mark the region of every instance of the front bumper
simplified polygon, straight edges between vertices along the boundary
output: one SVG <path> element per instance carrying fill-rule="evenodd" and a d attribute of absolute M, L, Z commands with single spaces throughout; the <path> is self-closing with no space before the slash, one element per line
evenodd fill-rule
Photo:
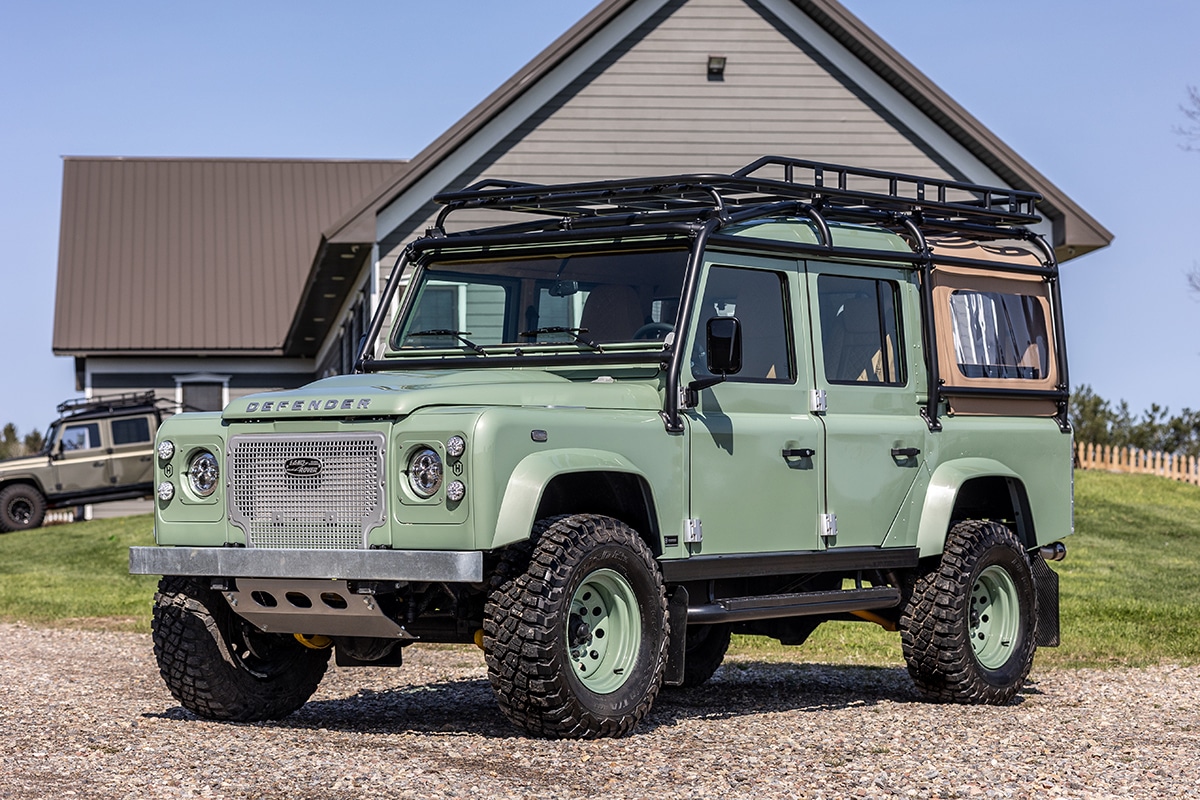
<path fill-rule="evenodd" d="M 130 573 L 135 574 L 247 578 L 266 578 L 480 583 L 483 579 L 483 553 L 475 551 L 373 550 L 316 550 L 214 547 L 152 547 L 130 547 Z"/>

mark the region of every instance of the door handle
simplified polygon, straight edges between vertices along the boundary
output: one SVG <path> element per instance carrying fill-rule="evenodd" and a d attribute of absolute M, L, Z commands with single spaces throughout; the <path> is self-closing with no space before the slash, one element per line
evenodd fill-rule
<path fill-rule="evenodd" d="M 810 458 L 814 456 L 816 451 L 810 448 L 798 448 L 794 449 L 782 449 L 782 457 L 785 459 L 800 458 Z"/>
<path fill-rule="evenodd" d="M 102 460 L 100 461 L 93 462 L 92 466 L 97 468 L 105 466 L 106 462 Z"/>
<path fill-rule="evenodd" d="M 920 448 L 908 447 L 906 448 L 892 448 L 890 452 L 893 458 L 913 458 L 920 454 Z"/>

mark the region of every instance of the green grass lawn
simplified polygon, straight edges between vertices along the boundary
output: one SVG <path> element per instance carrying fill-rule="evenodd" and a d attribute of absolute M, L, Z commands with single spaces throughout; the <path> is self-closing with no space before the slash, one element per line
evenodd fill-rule
<path fill-rule="evenodd" d="M 153 544 L 153 518 L 147 515 L 52 526 L 0 536 L 0 621 L 22 621 L 37 624 L 59 624 L 141 631 L 149 631 L 151 600 L 158 580 L 152 576 L 135 576 L 128 574 L 128 547 Z"/>
<path fill-rule="evenodd" d="M 1076 472 L 1076 535 L 1067 538 L 1068 557 L 1054 567 L 1061 575 L 1062 647 L 1038 651 L 1039 666 L 1086 666 L 1200 663 L 1200 488 L 1153 477 Z M 152 520 L 146 516 L 59 526 L 0 536 L 0 620 L 146 631 L 156 577 L 127 575 L 128 546 L 152 543 Z M 762 637 L 736 637 L 732 654 L 756 659 L 868 664 L 903 664 L 898 636 L 869 623 L 842 622 L 823 625 L 801 648 L 787 648 Z"/>

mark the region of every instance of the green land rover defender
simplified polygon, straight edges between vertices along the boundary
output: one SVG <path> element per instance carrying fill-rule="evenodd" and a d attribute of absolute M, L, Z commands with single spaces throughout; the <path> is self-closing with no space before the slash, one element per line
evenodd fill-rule
<path fill-rule="evenodd" d="M 408 246 L 388 280 L 353 374 L 235 400 L 222 413 L 182 414 L 164 421 L 155 447 L 156 546 L 131 550 L 131 572 L 163 575 L 154 603 L 154 648 L 164 681 L 186 709 L 209 719 L 256 720 L 284 717 L 307 702 L 329 664 L 398 666 L 412 642 L 477 643 L 502 713 L 530 734 L 553 737 L 621 736 L 645 717 L 661 687 L 702 684 L 720 666 L 732 633 L 757 634 L 799 646 L 823 620 L 850 620 L 898 631 L 910 674 L 922 694 L 935 701 L 1006 703 L 1023 687 L 1037 646 L 1058 644 L 1058 583 L 1047 561 L 1062 559 L 1073 524 L 1071 434 L 1066 414 L 1068 378 L 1057 266 L 1029 192 L 768 156 L 731 175 L 689 175 L 547 186 L 491 181 L 435 198 L 444 209 L 426 235 Z M 448 234 L 446 218 L 463 209 L 504 213 L 505 224 Z"/>

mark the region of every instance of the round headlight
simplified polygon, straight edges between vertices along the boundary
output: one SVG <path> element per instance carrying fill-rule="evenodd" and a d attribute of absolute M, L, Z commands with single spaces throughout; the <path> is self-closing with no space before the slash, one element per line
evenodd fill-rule
<path fill-rule="evenodd" d="M 173 498 L 175 490 L 172 483 L 164 481 L 165 482 L 160 483 L 157 489 L 157 497 L 164 502 L 169 501 Z"/>
<path fill-rule="evenodd" d="M 200 451 L 190 459 L 187 471 L 188 477 L 192 491 L 200 497 L 210 496 L 216 489 L 219 479 L 219 464 L 217 458 L 211 453 L 207 451 Z"/>
<path fill-rule="evenodd" d="M 175 447 L 172 441 L 168 440 L 163 440 L 158 444 L 157 451 L 158 457 L 164 461 L 169 461 L 173 456 L 175 452 Z"/>
<path fill-rule="evenodd" d="M 448 438 L 445 445 L 447 454 L 455 458 L 462 456 L 465 451 L 466 444 L 464 438 L 458 435 L 455 435 Z"/>
<path fill-rule="evenodd" d="M 437 452 L 430 448 L 424 448 L 415 452 L 411 457 L 408 464 L 408 478 L 410 486 L 415 494 L 422 498 L 428 498 L 433 496 L 441 486 L 443 478 L 443 469 L 442 460 Z"/>

